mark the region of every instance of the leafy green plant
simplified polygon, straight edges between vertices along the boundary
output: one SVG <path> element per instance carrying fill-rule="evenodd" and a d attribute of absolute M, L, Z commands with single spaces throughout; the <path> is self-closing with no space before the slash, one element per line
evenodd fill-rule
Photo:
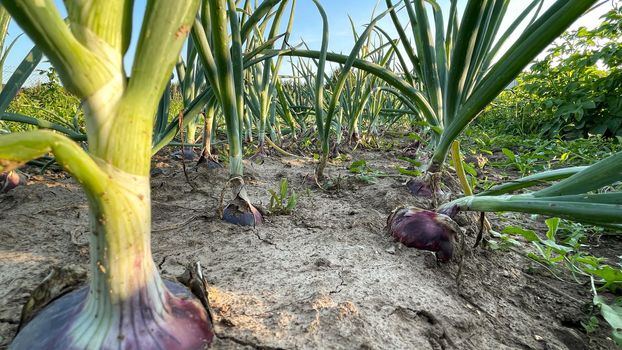
<path fill-rule="evenodd" d="M 491 239 L 487 243 L 489 248 L 494 251 L 506 251 L 521 246 L 521 242 L 517 240 L 513 234 L 511 229 L 507 228 L 500 232 L 490 231 Z"/>
<path fill-rule="evenodd" d="M 584 27 L 563 34 L 549 50 L 547 56 L 532 65 L 530 69 L 519 75 L 516 86 L 499 96 L 494 105 L 487 109 L 482 119 L 483 124 L 489 126 L 493 123 L 504 125 L 509 130 L 518 131 L 523 134 L 538 133 L 548 137 L 560 135 L 571 138 L 601 135 L 608 137 L 622 136 L 622 71 L 619 66 L 622 61 L 622 45 L 618 39 L 622 34 L 622 7 L 614 2 L 614 8 L 601 17 L 601 23 L 591 30 Z"/>
<path fill-rule="evenodd" d="M 408 163 L 410 165 L 409 166 L 405 168 L 400 166 L 396 166 L 396 170 L 401 174 L 403 175 L 416 177 L 422 175 L 422 170 L 421 172 L 420 168 L 423 164 L 418 160 L 403 156 L 399 156 L 398 159 L 402 160 Z"/>
<path fill-rule="evenodd" d="M 523 175 L 525 175 L 527 171 L 528 167 L 522 160 L 521 156 L 517 154 L 514 153 L 514 152 L 507 148 L 502 148 L 502 152 L 507 158 L 510 164 L 511 164 Z"/>
<path fill-rule="evenodd" d="M 366 160 L 362 159 L 361 159 L 351 163 L 348 169 L 351 173 L 358 174 L 360 174 L 365 173 L 369 171 Z"/>
<path fill-rule="evenodd" d="M 544 267 L 560 280 L 564 269 L 572 273 L 577 283 L 583 283 L 589 278 L 594 296 L 593 303 L 600 311 L 602 317 L 612 327 L 612 336 L 617 345 L 622 345 L 622 336 L 620 332 L 622 325 L 622 299 L 618 298 L 612 303 L 608 303 L 604 297 L 598 295 L 598 291 L 605 290 L 616 293 L 622 286 L 622 270 L 619 266 L 615 267 L 607 264 L 607 259 L 593 256 L 585 253 L 582 241 L 585 237 L 585 232 L 583 228 L 577 230 L 576 224 L 571 224 L 571 234 L 562 239 L 560 235 L 560 228 L 568 225 L 558 218 L 550 218 L 545 221 L 548 229 L 544 238 L 540 237 L 535 231 L 513 226 L 507 227 L 497 236 L 501 238 L 499 247 L 520 247 L 521 243 L 512 237 L 519 236 L 533 247 L 535 252 L 528 252 L 527 256 L 533 261 Z M 588 333 L 594 331 L 598 326 L 598 321 L 595 316 L 591 316 L 586 322 L 581 323 Z M 597 282 L 601 287 L 596 288 Z"/>
<path fill-rule="evenodd" d="M 539 111 L 545 116 L 541 123 L 541 132 L 545 135 L 555 135 L 560 134 L 573 137 L 586 137 L 590 134 L 599 134 L 607 136 L 622 136 L 622 70 L 619 66 L 622 62 L 622 43 L 618 40 L 622 33 L 622 6 L 605 13 L 599 26 L 590 30 L 584 27 L 565 34 L 560 38 L 560 42 L 551 49 L 546 57 L 532 66 L 530 71 L 523 75 L 520 86 L 530 98 L 534 98 L 532 110 Z"/>
<path fill-rule="evenodd" d="M 509 231 L 515 234 L 519 234 L 527 241 L 531 243 L 535 247 L 536 253 L 531 252 L 527 254 L 528 257 L 536 262 L 549 267 L 554 268 L 561 262 L 568 258 L 575 249 L 577 247 L 571 247 L 566 245 L 558 244 L 556 235 L 558 230 L 560 219 L 558 218 L 550 218 L 545 221 L 548 228 L 545 239 L 540 238 L 534 231 L 521 229 L 513 227 L 505 228 L 504 233 Z"/>
<path fill-rule="evenodd" d="M 594 282 L 592 279 L 593 304 L 600 309 L 601 315 L 612 328 L 612 337 L 618 346 L 622 346 L 622 299 L 618 298 L 612 303 L 608 303 L 603 297 L 598 295 L 596 288 L 594 286 Z"/>
<path fill-rule="evenodd" d="M 466 132 L 467 137 L 463 141 L 465 153 L 477 158 L 478 166 L 487 165 L 498 168 L 514 167 L 521 172 L 523 176 L 538 172 L 544 172 L 563 167 L 569 167 L 580 166 L 611 155 L 622 150 L 622 145 L 612 139 L 608 139 L 598 136 L 567 140 L 558 138 L 554 139 L 543 138 L 537 135 L 517 135 L 513 133 L 507 134 L 502 122 L 485 128 L 480 125 L 469 128 Z M 486 191 L 489 187 L 482 186 Z M 505 147 L 508 151 L 502 151 Z"/>
<path fill-rule="evenodd" d="M 47 75 L 52 78 L 47 82 L 22 89 L 11 102 L 5 112 L 31 117 L 43 122 L 53 123 L 59 126 L 66 128 L 68 135 L 78 138 L 85 133 L 85 126 L 84 115 L 82 111 L 80 102 L 77 98 L 66 91 L 59 82 L 55 71 L 51 67 Z M 9 130 L 13 132 L 19 131 L 34 130 L 37 126 L 24 123 L 18 123 L 14 122 L 9 125 Z"/>
<path fill-rule="evenodd" d="M 599 325 L 598 318 L 592 314 L 587 321 L 581 322 L 581 326 L 582 325 L 585 332 L 589 334 L 594 332 L 598 329 Z"/>
<path fill-rule="evenodd" d="M 271 196 L 268 210 L 270 213 L 278 215 L 279 214 L 290 214 L 297 204 L 300 196 L 299 194 L 292 190 L 289 190 L 288 180 L 282 177 L 278 191 L 278 192 L 272 189 L 268 190 Z"/>
<path fill-rule="evenodd" d="M 526 242 L 531 244 L 532 250 L 525 255 L 535 262 L 552 272 L 559 279 L 563 268 L 573 274 L 576 282 L 584 283 L 579 277 L 597 279 L 599 290 L 606 290 L 616 293 L 622 286 L 622 268 L 607 264 L 607 259 L 598 257 L 585 253 L 586 248 L 583 241 L 587 239 L 585 228 L 570 230 L 575 233 L 562 239 L 560 227 L 569 225 L 558 218 L 550 218 L 545 221 L 547 229 L 544 239 L 533 230 L 512 226 L 508 226 L 499 233 L 495 234 L 495 238 L 501 238 L 506 247 L 520 247 L 522 243 L 513 237 L 520 237 Z"/>
<path fill-rule="evenodd" d="M 349 166 L 348 169 L 350 173 L 355 174 L 356 177 L 364 182 L 369 183 L 374 183 L 377 177 L 386 176 L 386 174 L 382 172 L 372 168 L 368 165 L 366 160 L 361 159 L 352 162 Z"/>

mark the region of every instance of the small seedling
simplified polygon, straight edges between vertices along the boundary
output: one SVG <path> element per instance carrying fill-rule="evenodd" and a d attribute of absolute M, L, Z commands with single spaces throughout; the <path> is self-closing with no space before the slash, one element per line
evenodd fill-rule
<path fill-rule="evenodd" d="M 520 156 L 519 154 L 516 154 L 509 149 L 507 148 L 502 148 L 502 153 L 507 157 L 509 164 L 514 166 L 522 175 L 526 174 L 528 167 L 527 165 Z"/>
<path fill-rule="evenodd" d="M 351 173 L 357 174 L 361 174 L 365 173 L 369 171 L 366 161 L 362 159 L 352 162 L 352 164 L 348 168 Z"/>
<path fill-rule="evenodd" d="M 595 332 L 599 327 L 599 324 L 598 319 L 596 316 L 592 315 L 587 321 L 583 322 L 581 322 L 581 324 L 586 332 L 586 333 L 590 334 Z"/>
<path fill-rule="evenodd" d="M 271 196 L 270 201 L 269 208 L 269 212 L 275 215 L 283 215 L 290 214 L 295 207 L 296 207 L 299 194 L 294 191 L 290 191 L 288 196 L 288 184 L 287 179 L 283 178 L 282 177 L 278 191 L 278 192 L 272 189 L 268 190 Z"/>
<path fill-rule="evenodd" d="M 420 161 L 407 157 L 402 156 L 398 156 L 398 159 L 408 162 L 411 165 L 407 168 L 404 168 L 396 165 L 396 169 L 400 174 L 413 177 L 419 177 L 423 174 L 422 173 L 419 169 L 422 165 Z"/>
<path fill-rule="evenodd" d="M 373 169 L 367 165 L 367 162 L 363 159 L 352 162 L 348 169 L 350 173 L 355 174 L 356 177 L 366 183 L 374 183 L 377 177 L 385 176 L 386 174 L 380 171 Z"/>

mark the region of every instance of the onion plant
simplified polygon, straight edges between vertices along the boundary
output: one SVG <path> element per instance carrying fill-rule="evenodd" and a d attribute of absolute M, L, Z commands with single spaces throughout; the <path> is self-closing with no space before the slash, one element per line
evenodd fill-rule
<path fill-rule="evenodd" d="M 88 152 L 62 134 L 43 130 L 23 132 L 0 136 L 0 168 L 10 170 L 32 159 L 52 152 L 58 163 L 77 180 L 86 192 L 90 210 L 90 280 L 88 286 L 65 295 L 48 306 L 19 332 L 12 344 L 13 349 L 136 348 L 199 349 L 214 337 L 207 310 L 186 288 L 161 278 L 151 256 L 150 237 L 151 214 L 149 177 L 153 123 L 158 103 L 199 6 L 199 0 L 161 1 L 148 1 L 129 80 L 124 70 L 123 58 L 129 47 L 132 29 L 133 1 L 118 0 L 94 1 L 66 1 L 69 27 L 61 17 L 52 0 L 2 0 L 3 4 L 23 29 L 42 50 L 59 73 L 65 87 L 84 101 L 88 140 Z"/>
<path fill-rule="evenodd" d="M 275 97 L 276 87 L 279 71 L 282 63 L 283 57 L 279 55 L 275 63 L 271 58 L 267 58 L 262 65 L 255 65 L 254 74 L 249 76 L 249 90 L 258 97 L 257 114 L 258 112 L 258 125 L 257 129 L 258 135 L 258 149 L 259 154 L 264 154 L 266 129 L 270 127 L 268 121 L 271 110 L 274 106 L 273 101 Z M 282 1 L 274 13 L 271 19 L 270 30 L 267 37 L 268 41 L 277 37 L 277 33 L 283 16 L 285 12 L 288 1 Z M 281 50 L 285 49 L 287 44 L 287 39 L 292 28 L 295 11 L 296 0 L 292 1 L 290 13 L 282 45 Z M 262 27 L 268 24 L 267 17 L 263 25 L 259 26 L 253 37 L 253 41 L 257 41 L 257 44 L 261 44 L 265 41 Z M 249 69 L 249 74 L 253 71 Z"/>
<path fill-rule="evenodd" d="M 381 104 L 380 99 L 387 95 L 378 89 L 381 83 L 377 77 L 362 70 L 358 70 L 351 73 L 345 82 L 345 94 L 342 94 L 340 103 L 345 117 L 346 128 L 349 144 L 357 143 L 360 141 L 362 132 L 362 125 L 364 114 L 368 117 L 374 114 L 372 110 L 377 111 Z M 382 66 L 387 65 L 394 55 L 394 48 L 383 42 L 380 36 L 377 48 L 373 48 L 372 35 L 368 35 L 366 44 L 361 49 L 361 57 Z M 356 41 L 359 36 L 355 29 L 353 21 L 351 21 L 352 31 Z"/>
<path fill-rule="evenodd" d="M 402 207 L 394 210 L 387 220 L 387 228 L 394 239 L 408 247 L 431 251 L 434 252 L 439 262 L 448 262 L 453 256 L 455 251 L 454 246 L 458 239 L 458 234 L 461 232 L 459 226 L 448 216 L 431 211 L 413 207 Z"/>
<path fill-rule="evenodd" d="M 205 0 L 192 31 L 192 38 L 197 49 L 199 59 L 204 68 L 210 91 L 217 100 L 225 120 L 229 147 L 229 161 L 230 179 L 234 200 L 224 208 L 223 217 L 227 221 L 244 225 L 256 225 L 262 222 L 261 213 L 251 204 L 244 187 L 242 161 L 244 128 L 246 117 L 244 99 L 244 68 L 274 56 L 262 56 L 256 61 L 249 59 L 263 51 L 272 44 L 276 37 L 271 38 L 244 55 L 243 48 L 258 24 L 268 22 L 272 9 L 283 0 L 264 0 L 251 12 L 251 1 L 246 1 L 242 16 L 238 16 L 236 4 L 233 0 Z"/>
<path fill-rule="evenodd" d="M 316 124 L 318 131 L 321 146 L 320 159 L 316 169 L 316 178 L 321 181 L 324 177 L 324 170 L 328 160 L 330 149 L 330 133 L 334 118 L 337 111 L 341 95 L 345 88 L 347 79 L 356 59 L 366 42 L 368 37 L 373 31 L 377 22 L 389 12 L 386 11 L 375 18 L 370 22 L 364 32 L 359 36 L 341 68 L 333 89 L 326 113 L 324 110 L 324 72 L 327 59 L 328 35 L 329 31 L 327 17 L 325 12 L 320 4 L 318 0 L 313 0 L 322 18 L 323 24 L 323 31 L 321 49 L 319 57 L 318 71 L 315 83 L 315 102 Z"/>
<path fill-rule="evenodd" d="M 295 118 L 294 113 L 291 109 L 291 105 L 287 95 L 283 87 L 283 83 L 280 77 L 278 75 L 275 80 L 275 89 L 277 97 L 278 104 L 276 104 L 277 112 L 281 117 L 289 128 L 291 135 L 292 140 L 296 140 L 297 136 L 297 131 L 295 130 L 299 127 L 304 128 L 297 122 Z"/>
<path fill-rule="evenodd" d="M 470 187 L 462 180 L 466 196 L 440 206 L 436 212 L 415 208 L 402 207 L 395 210 L 388 218 L 387 225 L 395 239 L 410 247 L 434 251 L 440 261 L 447 261 L 451 258 L 460 228 L 451 218 L 461 211 L 497 212 L 502 211 L 510 211 L 559 217 L 574 221 L 619 229 L 622 227 L 622 192 L 619 188 L 622 177 L 622 151 L 587 167 L 576 167 L 547 171 L 493 187 L 488 191 L 475 195 L 470 194 Z M 561 181 L 537 191 L 511 195 L 508 193 L 555 180 Z M 455 142 L 452 157 L 460 160 Z M 464 174 L 459 161 L 455 162 L 464 180 Z M 489 224 L 482 215 L 482 224 L 490 229 Z"/>
<path fill-rule="evenodd" d="M 198 17 L 195 22 L 201 24 L 192 31 L 192 42 L 191 46 L 195 48 L 197 56 L 192 74 L 194 80 L 184 80 L 188 82 L 202 81 L 199 85 L 194 85 L 194 99 L 185 99 L 183 111 L 165 126 L 166 116 L 161 118 L 163 123 L 154 137 L 153 153 L 155 153 L 172 141 L 179 131 L 179 126 L 187 127 L 194 120 L 192 116 L 202 112 L 205 114 L 204 132 L 209 133 L 211 137 L 203 139 L 204 158 L 209 160 L 213 166 L 215 158 L 211 156 L 210 143 L 213 139 L 215 126 L 220 117 L 224 118 L 228 131 L 234 121 L 224 113 L 219 93 L 220 81 L 223 77 L 219 69 L 226 69 L 226 66 L 217 67 L 215 57 L 215 43 L 210 16 L 210 2 L 205 1 Z M 253 10 L 249 1 L 245 2 L 243 10 L 237 9 L 242 15 L 233 15 L 236 11 L 227 11 L 226 14 L 231 28 L 238 28 L 222 38 L 226 42 L 232 42 L 230 58 L 233 74 L 233 82 L 235 89 L 236 112 L 238 116 L 237 129 L 240 135 L 240 145 L 245 134 L 250 142 L 251 123 L 244 102 L 244 72 L 253 66 L 277 55 L 280 51 L 265 54 L 264 50 L 271 47 L 283 35 L 279 35 L 247 44 L 244 52 L 243 45 L 237 44 L 239 36 L 241 43 L 244 36 L 243 44 L 249 42 L 257 31 L 260 23 L 265 27 L 272 15 L 270 11 L 282 0 L 271 0 L 263 2 Z M 241 153 L 229 152 L 238 160 L 230 164 L 230 171 L 242 174 L 241 161 Z M 188 77 L 189 55 L 185 63 L 181 58 L 177 65 L 178 70 L 183 69 L 181 76 Z M 224 8 L 230 7 L 228 3 Z M 228 133 L 228 137 L 234 135 Z M 237 113 L 238 108 L 241 112 Z"/>
<path fill-rule="evenodd" d="M 530 61 L 578 17 L 593 5 L 596 1 L 557 1 L 540 15 L 541 1 L 533 0 L 503 34 L 499 32 L 500 25 L 507 12 L 508 1 L 468 1 L 461 22 L 457 21 L 456 1 L 452 1 L 446 32 L 439 6 L 433 1 L 427 1 L 432 5 L 435 28 L 431 30 L 423 0 L 405 1 L 405 7 L 412 26 L 415 48 L 411 47 L 396 13 L 392 12 L 392 20 L 400 36 L 404 50 L 414 67 L 410 70 L 404 66 L 405 79 L 415 86 L 421 84 L 423 100 L 414 101 L 420 107 L 430 107 L 425 114 L 437 135 L 433 143 L 434 149 L 428 172 L 437 172 L 441 167 L 451 146 L 464 129 L 505 87 Z M 450 216 L 461 210 L 488 212 L 493 211 L 513 211 L 561 217 L 585 223 L 619 227 L 622 222 L 622 192 L 603 192 L 603 186 L 611 185 L 621 180 L 622 153 L 618 153 L 587 168 L 574 168 L 546 172 L 498 186 L 478 195 L 469 195 L 441 206 L 433 216 L 446 214 Z M 528 18 L 535 8 L 535 12 L 519 37 L 502 56 L 495 61 L 501 46 L 522 21 Z M 427 237 L 443 228 L 440 224 L 418 227 L 419 232 L 402 224 L 404 230 L 397 233 L 402 236 L 415 234 L 419 237 Z M 562 180 L 539 191 L 510 195 L 506 193 L 556 179 Z M 403 220 L 409 224 L 421 215 L 413 215 Z M 392 5 L 391 0 L 386 0 L 388 6 Z M 457 155 L 456 164 L 461 163 Z"/>
<path fill-rule="evenodd" d="M 400 3 L 406 12 L 411 32 L 410 36 L 405 32 L 407 27 L 400 22 L 397 5 L 390 0 L 385 0 L 394 26 L 399 36 L 400 49 L 395 51 L 401 63 L 401 71 L 397 74 L 383 67 L 364 60 L 354 60 L 353 65 L 383 79 L 419 109 L 421 114 L 433 132 L 432 145 L 433 154 L 427 172 L 433 173 L 441 170 L 452 143 L 472 120 L 549 44 L 597 1 L 595 0 L 557 0 L 545 11 L 540 11 L 542 0 L 534 0 L 526 4 L 523 10 L 503 32 L 501 24 L 507 17 L 508 0 L 468 0 L 460 20 L 458 15 L 457 0 L 451 0 L 446 24 L 439 4 L 433 0 L 417 0 Z M 283 54 L 319 58 L 325 56 L 328 61 L 346 63 L 348 56 L 319 51 L 298 50 Z M 501 55 L 501 49 L 511 35 L 518 33 L 518 39 Z M 432 7 L 432 17 L 426 7 L 426 3 Z M 526 23 L 522 30 L 520 25 Z M 414 46 L 410 39 L 414 39 Z"/>
<path fill-rule="evenodd" d="M 203 137 L 201 145 L 201 153 L 198 163 L 206 162 L 209 168 L 221 167 L 216 157 L 212 155 L 211 146 L 214 136 L 212 132 L 217 124 L 217 118 L 215 118 L 217 107 L 216 99 L 211 88 L 207 82 L 205 69 L 198 57 L 194 42 L 190 40 L 187 46 L 185 60 L 181 54 L 175 66 L 184 109 L 169 124 L 169 109 L 172 96 L 169 86 L 165 91 L 160 103 L 156 117 L 156 125 L 154 131 L 154 151 L 158 150 L 168 142 L 179 132 L 183 150 L 174 154 L 176 156 L 182 156 L 186 159 L 194 159 L 194 147 L 197 141 L 196 135 L 198 123 L 203 116 Z"/>
<path fill-rule="evenodd" d="M 432 9 L 434 26 L 430 24 L 429 15 L 423 0 L 403 2 L 410 22 L 415 45 L 411 46 L 405 39 L 404 28 L 394 10 L 391 14 L 391 19 L 401 38 L 401 43 L 413 65 L 413 74 L 422 82 L 424 95 L 433 112 L 435 123 L 442 131 L 436 141 L 428 171 L 436 172 L 442 167 L 451 145 L 464 129 L 481 111 L 490 102 L 549 44 L 563 32 L 576 19 L 592 6 L 596 1 L 574 0 L 558 0 L 546 11 L 541 14 L 537 11 L 529 18 L 534 9 L 539 9 L 540 0 L 530 1 L 505 32 L 501 32 L 501 25 L 506 17 L 509 1 L 503 0 L 470 0 L 466 4 L 462 18 L 458 22 L 457 1 L 451 2 L 446 29 L 440 6 L 434 1 L 428 1 Z M 501 58 L 495 61 L 502 46 L 511 34 L 515 34 L 520 23 L 530 18 L 531 22 L 526 25 L 517 39 Z M 386 0 L 387 6 L 392 6 L 391 0 Z"/>
<path fill-rule="evenodd" d="M 306 126 L 309 124 L 308 119 L 313 114 L 315 95 L 314 82 L 312 78 L 315 74 L 308 63 L 298 56 L 296 64 L 290 57 L 290 64 L 293 75 L 281 77 L 277 82 L 277 91 L 279 94 L 279 106 L 283 109 L 289 108 L 293 119 L 300 128 L 300 132 L 304 135 L 308 134 L 311 130 Z"/>
<path fill-rule="evenodd" d="M 206 79 L 202 70 L 203 68 L 197 59 L 197 53 L 192 40 L 188 44 L 185 61 L 180 57 L 176 65 L 176 70 L 184 106 L 188 106 L 196 98 L 200 91 L 205 90 Z M 181 142 L 192 144 L 196 144 L 196 137 L 197 125 L 200 113 L 195 113 L 190 115 L 184 115 L 184 119 L 189 118 L 184 133 L 185 139 Z M 183 158 L 193 158 L 193 153 L 191 148 L 188 150 L 182 150 Z"/>

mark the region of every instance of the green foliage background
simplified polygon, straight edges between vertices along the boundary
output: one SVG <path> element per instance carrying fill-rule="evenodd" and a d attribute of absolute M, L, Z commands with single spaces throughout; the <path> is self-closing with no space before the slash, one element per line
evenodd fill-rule
<path fill-rule="evenodd" d="M 601 24 L 591 31 L 584 27 L 564 34 L 549 51 L 546 57 L 532 65 L 529 71 L 522 73 L 517 80 L 517 85 L 501 94 L 492 106 L 487 108 L 480 121 L 480 125 L 497 128 L 502 127 L 508 132 L 527 134 L 539 134 L 546 137 L 559 136 L 570 138 L 587 137 L 591 135 L 602 135 L 606 137 L 622 136 L 622 39 L 622 8 L 616 8 L 603 16 Z"/>
<path fill-rule="evenodd" d="M 48 82 L 22 89 L 12 101 L 6 111 L 12 113 L 17 113 L 56 123 L 77 131 L 84 133 L 84 115 L 81 109 L 79 99 L 68 92 L 60 83 L 55 71 L 51 68 L 48 70 L 39 73 L 47 75 Z M 35 126 L 19 123 L 0 121 L 0 128 L 12 132 L 22 131 L 36 129 Z"/>

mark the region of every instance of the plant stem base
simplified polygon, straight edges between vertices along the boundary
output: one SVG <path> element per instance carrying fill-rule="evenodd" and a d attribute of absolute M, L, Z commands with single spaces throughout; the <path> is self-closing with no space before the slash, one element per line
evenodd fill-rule
<path fill-rule="evenodd" d="M 206 310 L 188 289 L 177 283 L 164 280 L 166 288 L 161 292 L 163 309 L 159 311 L 147 302 L 148 290 L 142 290 L 119 305 L 111 305 L 106 313 L 92 315 L 92 319 L 84 318 L 90 289 L 84 287 L 69 293 L 54 301 L 42 311 L 18 333 L 10 347 L 11 350 L 30 349 L 82 349 L 86 348 L 105 349 L 202 349 L 212 341 L 214 335 L 211 321 Z M 84 327 L 90 320 L 92 327 Z"/>

